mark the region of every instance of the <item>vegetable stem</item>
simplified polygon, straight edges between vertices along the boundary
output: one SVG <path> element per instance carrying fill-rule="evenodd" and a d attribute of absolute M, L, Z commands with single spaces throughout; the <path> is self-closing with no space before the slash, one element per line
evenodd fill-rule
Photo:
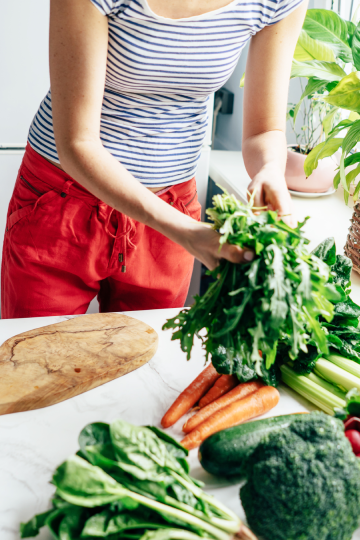
<path fill-rule="evenodd" d="M 238 516 L 211 496 L 206 494 L 195 485 L 190 483 L 185 480 L 179 475 L 173 471 L 172 476 L 180 483 L 195 495 L 195 497 L 200 498 L 208 503 L 215 508 L 219 510 L 226 516 L 228 516 L 228 520 L 222 520 L 219 518 L 211 518 L 212 521 L 215 520 L 217 521 L 217 526 L 222 528 L 227 531 L 234 533 L 238 531 L 241 524 L 241 521 Z"/>
<path fill-rule="evenodd" d="M 337 355 L 330 355 L 326 357 L 326 359 L 339 367 L 354 375 L 355 376 L 360 378 L 360 365 L 354 361 L 344 357 Z"/>
<path fill-rule="evenodd" d="M 241 524 L 240 520 L 236 517 L 235 523 L 228 520 L 225 520 L 214 516 L 210 517 L 204 515 L 201 511 L 197 510 L 192 507 L 173 498 L 174 497 L 167 496 L 164 502 L 169 505 L 184 511 L 192 514 L 200 519 L 204 520 L 213 525 L 220 528 L 225 531 L 231 533 L 237 532 Z M 205 498 L 203 495 L 202 497 L 203 501 Z"/>
<path fill-rule="evenodd" d="M 347 390 L 351 390 L 353 388 L 357 388 L 360 392 L 360 378 L 359 378 L 352 374 L 339 367 L 333 363 L 323 358 L 319 358 L 316 362 L 314 370 L 316 373 L 328 381 L 344 388 Z"/>
<path fill-rule="evenodd" d="M 283 365 L 280 367 L 282 375 L 282 380 L 291 388 L 310 401 L 329 415 L 334 415 L 334 407 L 344 408 L 347 402 L 337 396 L 307 377 L 298 374 L 287 365 Z"/>
<path fill-rule="evenodd" d="M 215 538 L 219 540 L 230 540 L 229 535 L 199 518 L 183 511 L 172 507 L 130 491 L 127 489 L 129 497 L 143 505 L 156 511 L 162 514 L 167 514 L 197 528 L 201 528 L 211 534 Z M 123 489 L 121 489 L 121 497 L 123 497 Z M 114 495 L 116 492 L 114 489 Z"/>
<path fill-rule="evenodd" d="M 346 400 L 346 393 L 341 390 L 333 384 L 325 380 L 321 377 L 312 372 L 311 373 L 304 375 L 306 377 L 317 384 L 318 384 L 333 394 L 341 399 Z"/>

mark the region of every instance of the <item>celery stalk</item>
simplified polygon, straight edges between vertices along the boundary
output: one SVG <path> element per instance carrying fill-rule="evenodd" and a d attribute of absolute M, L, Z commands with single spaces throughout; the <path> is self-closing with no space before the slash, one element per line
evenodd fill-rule
<path fill-rule="evenodd" d="M 298 374 L 287 365 L 282 365 L 281 368 L 283 382 L 291 388 L 310 401 L 329 415 L 334 415 L 334 407 L 344 408 L 346 404 L 345 400 L 342 399 L 337 396 L 307 377 Z"/>
<path fill-rule="evenodd" d="M 359 378 L 360 378 L 360 364 L 354 361 L 344 357 L 337 355 L 330 355 L 325 358 L 334 364 L 355 376 Z"/>
<path fill-rule="evenodd" d="M 337 387 L 331 383 L 325 380 L 321 377 L 312 372 L 308 374 L 303 375 L 324 388 L 341 399 L 346 400 L 346 393 L 342 391 Z"/>
<path fill-rule="evenodd" d="M 353 388 L 357 388 L 360 392 L 360 378 L 359 378 L 352 374 L 339 367 L 333 363 L 323 358 L 317 360 L 314 369 L 315 373 L 322 377 L 326 380 L 334 384 L 342 387 L 347 390 L 351 390 Z"/>

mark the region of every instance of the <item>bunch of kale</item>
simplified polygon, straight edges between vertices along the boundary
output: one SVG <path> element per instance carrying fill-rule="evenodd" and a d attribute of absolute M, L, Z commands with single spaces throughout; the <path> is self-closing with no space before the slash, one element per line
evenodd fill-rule
<path fill-rule="evenodd" d="M 336 256 L 333 238 L 326 240 L 311 254 L 307 248 L 308 241 L 302 232 L 303 222 L 293 229 L 277 218 L 277 212 L 269 211 L 254 213 L 251 201 L 245 205 L 226 192 L 213 198 L 213 208 L 206 211 L 214 223 L 213 227 L 221 233 L 220 245 L 226 242 L 254 250 L 256 256 L 252 262 L 239 265 L 225 261 L 215 270 L 209 273 L 214 280 L 204 295 L 195 297 L 195 302 L 191 308 L 182 310 L 176 317 L 167 321 L 163 329 L 175 329 L 172 340 L 179 339 L 183 350 L 189 360 L 195 335 L 203 341 L 207 357 L 211 355 L 213 365 L 220 374 L 236 374 L 241 382 L 260 377 L 268 384 L 275 385 L 279 379 L 278 368 L 283 358 L 294 360 L 297 371 L 310 371 L 319 355 L 329 354 L 329 346 L 337 348 L 345 355 L 344 349 L 349 348 L 349 340 L 353 342 L 360 333 L 356 328 L 360 310 L 348 297 L 351 262 L 346 257 Z M 359 345 L 351 344 L 352 355 L 360 355 Z M 205 337 L 200 331 L 206 330 Z"/>

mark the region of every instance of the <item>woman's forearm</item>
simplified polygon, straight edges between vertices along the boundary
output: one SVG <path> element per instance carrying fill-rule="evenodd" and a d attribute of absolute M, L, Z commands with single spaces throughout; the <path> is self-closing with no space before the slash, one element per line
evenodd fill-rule
<path fill-rule="evenodd" d="M 184 232 L 190 229 L 195 229 L 200 225 L 195 220 L 188 216 L 183 214 L 166 203 L 145 187 L 119 162 L 103 147 L 100 141 L 88 141 L 72 143 L 64 149 L 59 148 L 59 154 L 61 165 L 66 172 L 84 187 L 101 200 L 113 208 L 137 221 L 141 222 L 158 231 L 181 245 L 185 244 Z"/>
<path fill-rule="evenodd" d="M 271 175 L 275 173 L 283 176 L 285 172 L 287 151 L 285 135 L 283 131 L 274 130 L 254 135 L 243 140 L 242 147 L 242 153 L 246 169 L 251 179 L 261 172 L 268 171 Z"/>
<path fill-rule="evenodd" d="M 100 141 L 94 138 L 90 138 L 85 141 L 57 145 L 60 162 L 64 170 L 78 182 L 105 203 L 135 220 L 141 222 L 163 234 L 186 249 L 190 253 L 212 270 L 218 266 L 221 258 L 237 263 L 250 261 L 253 257 L 253 253 L 236 245 L 224 244 L 219 250 L 219 243 L 220 235 L 206 224 L 198 222 L 189 216 L 184 214 L 162 200 L 136 180 L 129 171 L 110 154 L 102 145 Z"/>

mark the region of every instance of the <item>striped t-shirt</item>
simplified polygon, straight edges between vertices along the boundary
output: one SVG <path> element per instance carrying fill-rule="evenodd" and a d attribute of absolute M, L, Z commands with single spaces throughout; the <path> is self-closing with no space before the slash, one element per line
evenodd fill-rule
<path fill-rule="evenodd" d="M 147 0 L 89 0 L 109 19 L 109 33 L 106 78 L 102 105 L 100 135 L 103 146 L 133 174 L 140 182 L 149 187 L 160 187 L 184 182 L 194 177 L 206 130 L 208 118 L 207 105 L 210 94 L 223 86 L 233 72 L 241 52 L 251 37 L 266 26 L 278 22 L 296 8 L 303 0 L 234 0 L 225 7 L 202 15 L 173 20 L 156 15 L 148 6 Z M 31 146 L 40 154 L 59 163 L 53 132 L 51 94 L 49 90 L 31 124 L 28 139 Z"/>

